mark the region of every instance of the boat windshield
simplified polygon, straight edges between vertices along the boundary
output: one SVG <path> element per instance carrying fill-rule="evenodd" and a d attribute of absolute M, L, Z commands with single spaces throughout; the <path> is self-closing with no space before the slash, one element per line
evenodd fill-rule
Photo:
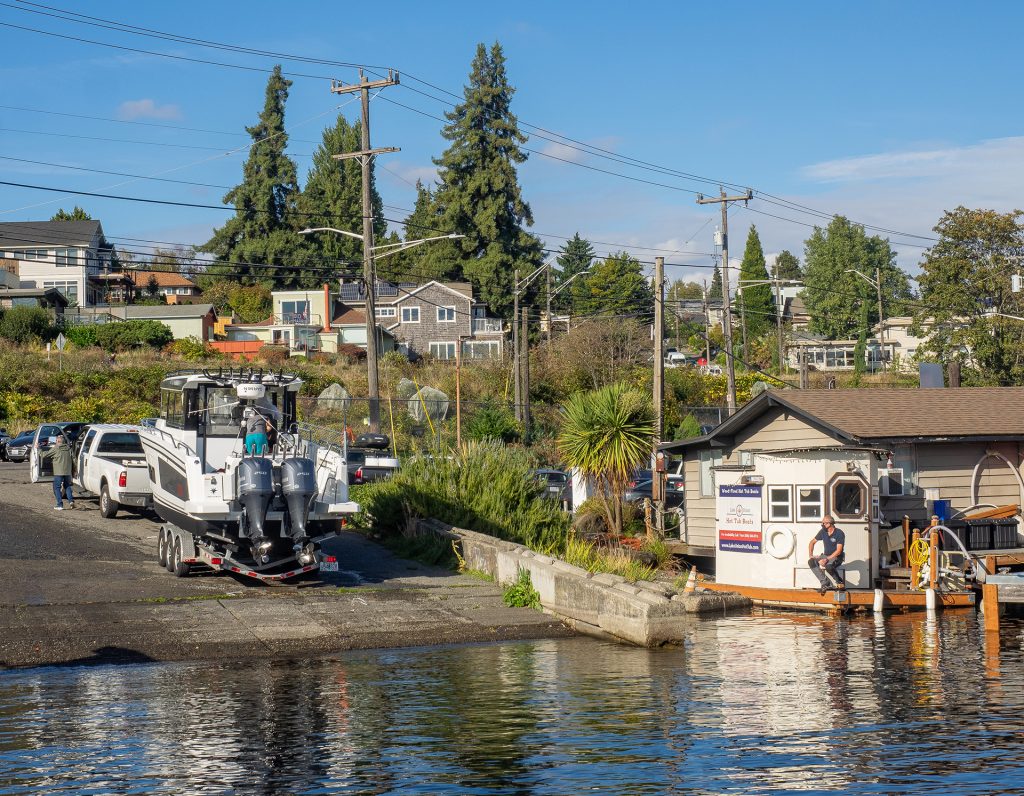
<path fill-rule="evenodd" d="M 208 387 L 205 392 L 205 404 L 203 408 L 204 428 L 206 436 L 238 436 L 240 429 L 240 416 L 234 416 L 233 411 L 238 405 L 238 399 L 234 387 Z"/>

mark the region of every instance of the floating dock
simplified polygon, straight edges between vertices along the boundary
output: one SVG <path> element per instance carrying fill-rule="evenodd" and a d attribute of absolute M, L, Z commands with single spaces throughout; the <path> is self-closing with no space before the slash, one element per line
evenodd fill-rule
<path fill-rule="evenodd" d="M 713 591 L 738 593 L 749 598 L 757 605 L 769 607 L 815 610 L 833 613 L 878 610 L 880 598 L 880 610 L 927 610 L 927 591 L 883 589 L 876 590 L 864 589 L 829 590 L 822 594 L 816 589 L 794 589 L 724 584 L 702 581 L 701 586 Z M 977 604 L 974 590 L 952 592 L 935 592 L 935 607 L 944 609 L 955 608 L 972 608 Z"/>

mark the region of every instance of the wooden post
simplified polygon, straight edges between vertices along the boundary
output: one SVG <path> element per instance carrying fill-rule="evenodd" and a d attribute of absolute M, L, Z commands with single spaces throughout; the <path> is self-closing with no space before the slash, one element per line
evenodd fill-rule
<path fill-rule="evenodd" d="M 908 515 L 904 515 L 902 522 L 902 525 L 904 533 L 904 545 L 902 563 L 906 567 L 909 563 L 909 553 L 911 537 L 910 532 L 910 519 Z"/>
<path fill-rule="evenodd" d="M 984 629 L 986 633 L 999 633 L 1000 626 L 999 617 L 998 586 L 994 584 L 984 583 L 982 589 L 982 607 L 984 618 Z"/>
<path fill-rule="evenodd" d="M 934 529 L 938 524 L 938 517 L 933 515 L 930 525 L 932 529 L 929 534 L 929 586 L 932 590 L 936 589 L 938 578 L 938 569 L 939 559 L 937 543 L 938 534 Z"/>

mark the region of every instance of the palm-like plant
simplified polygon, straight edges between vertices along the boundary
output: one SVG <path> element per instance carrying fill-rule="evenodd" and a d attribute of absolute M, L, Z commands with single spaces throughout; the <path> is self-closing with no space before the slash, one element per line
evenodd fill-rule
<path fill-rule="evenodd" d="M 604 507 L 609 528 L 616 536 L 622 532 L 622 500 L 630 475 L 650 457 L 653 434 L 652 411 L 649 396 L 620 383 L 575 395 L 562 407 L 563 422 L 558 445 L 563 460 L 571 467 L 577 468 L 582 475 L 595 481 L 598 495 Z"/>

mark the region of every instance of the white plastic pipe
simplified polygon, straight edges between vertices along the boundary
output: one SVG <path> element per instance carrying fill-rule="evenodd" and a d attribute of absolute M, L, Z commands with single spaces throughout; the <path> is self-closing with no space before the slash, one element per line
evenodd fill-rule
<path fill-rule="evenodd" d="M 1018 505 L 1024 510 L 1024 478 L 1016 466 L 1010 462 L 1008 458 L 999 452 L 991 449 L 986 451 L 976 464 L 972 473 L 971 488 L 971 499 L 973 504 L 980 503 L 978 494 L 979 488 L 979 478 L 981 467 L 988 458 L 995 458 L 1005 463 L 1017 479 L 1019 487 L 1019 495 L 1020 499 Z"/>
<path fill-rule="evenodd" d="M 930 614 L 934 614 L 936 610 L 936 593 L 935 589 L 930 588 L 926 590 L 926 611 Z"/>
<path fill-rule="evenodd" d="M 872 609 L 876 614 L 880 614 L 883 610 L 884 600 L 884 593 L 882 589 L 875 589 L 874 593 Z"/>

